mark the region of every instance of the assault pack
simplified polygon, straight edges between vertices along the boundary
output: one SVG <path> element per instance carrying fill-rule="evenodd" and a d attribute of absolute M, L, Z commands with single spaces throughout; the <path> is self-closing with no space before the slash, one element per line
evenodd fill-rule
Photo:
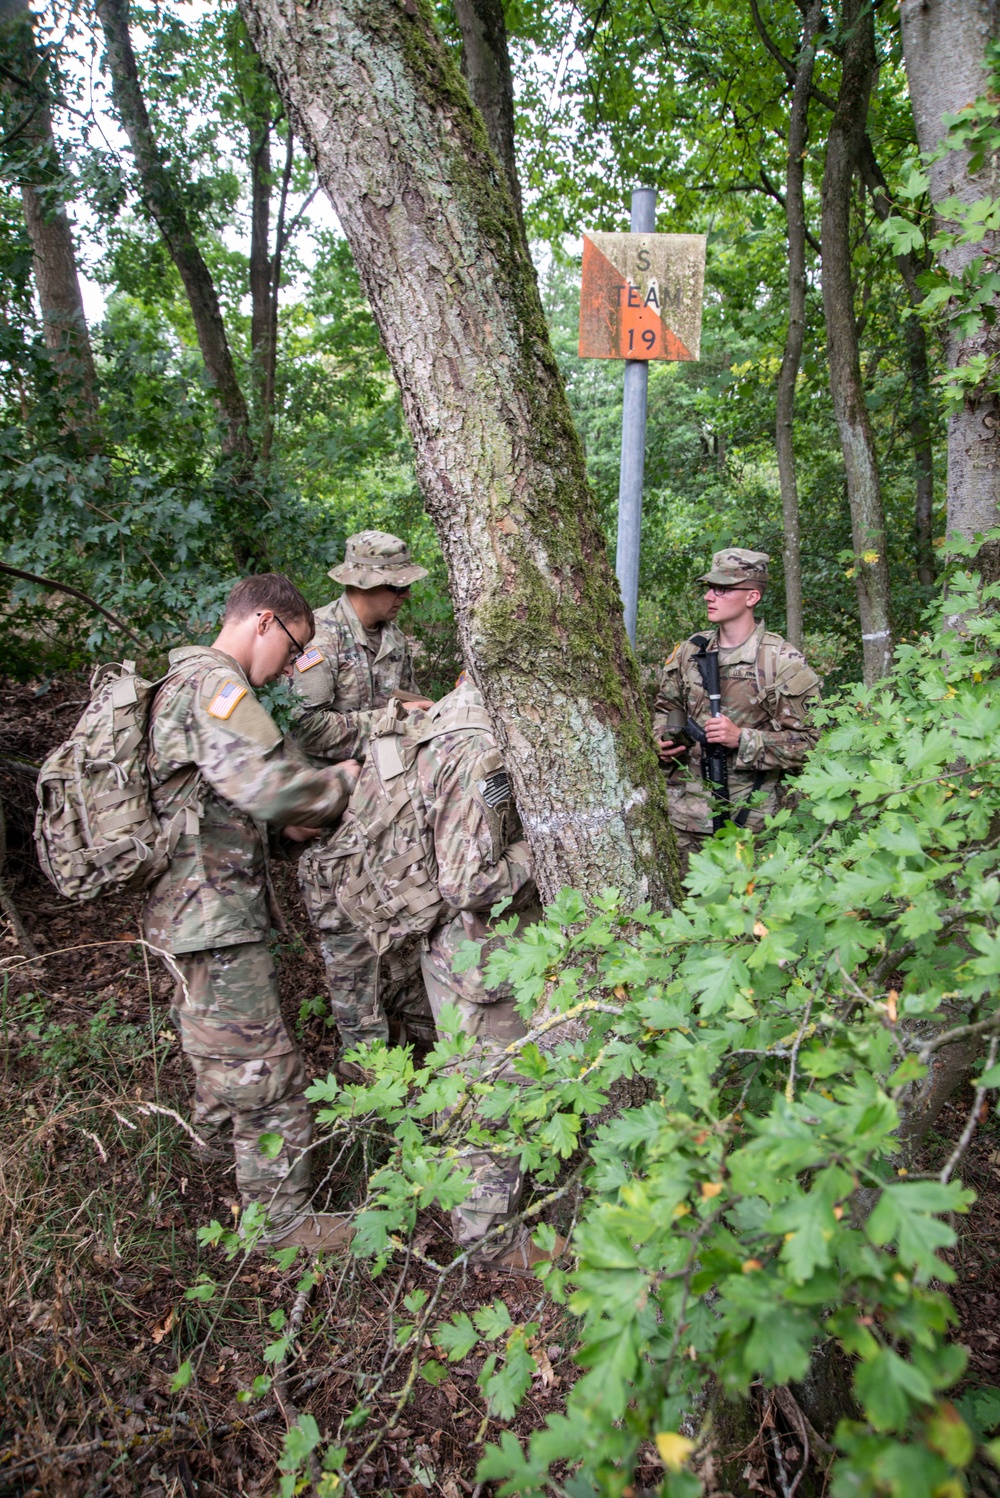
<path fill-rule="evenodd" d="M 332 841 L 307 850 L 300 863 L 301 880 L 307 903 L 317 902 L 316 917 L 336 890 L 338 907 L 353 925 L 365 933 L 378 955 L 434 929 L 445 907 L 438 890 L 438 870 L 432 830 L 427 826 L 415 765 L 419 747 L 444 734 L 463 730 L 491 730 L 485 709 L 474 702 L 451 707 L 438 718 L 432 713 L 406 713 L 404 704 L 395 701 L 375 719 L 366 757 L 348 809 Z"/>
<path fill-rule="evenodd" d="M 141 889 L 162 872 L 182 831 L 190 822 L 191 806 L 184 805 L 165 827 L 154 809 L 147 766 L 149 716 L 154 696 L 168 677 L 150 683 L 136 673 L 134 661 L 99 666 L 91 678 L 91 700 L 70 737 L 46 758 L 38 779 L 34 837 L 41 869 L 64 897 L 88 901 L 110 888 Z M 192 794 L 198 785 L 198 771 L 184 771 L 192 778 Z"/>

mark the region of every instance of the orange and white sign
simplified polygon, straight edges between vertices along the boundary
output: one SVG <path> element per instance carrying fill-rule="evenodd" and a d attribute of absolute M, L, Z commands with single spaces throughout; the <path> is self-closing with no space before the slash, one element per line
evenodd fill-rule
<path fill-rule="evenodd" d="M 693 360 L 699 359 L 706 244 L 705 235 L 622 233 L 584 234 L 578 353 L 586 358 Z"/>

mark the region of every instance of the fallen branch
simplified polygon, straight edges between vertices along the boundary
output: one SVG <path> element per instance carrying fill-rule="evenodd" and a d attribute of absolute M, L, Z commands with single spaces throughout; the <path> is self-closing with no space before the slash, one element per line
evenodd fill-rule
<path fill-rule="evenodd" d="M 32 582 L 40 586 L 72 596 L 86 603 L 112 623 L 114 627 L 141 648 L 145 648 L 145 642 L 126 625 L 89 595 L 81 590 L 54 579 L 32 573 L 0 561 L 0 572 L 24 580 Z"/>

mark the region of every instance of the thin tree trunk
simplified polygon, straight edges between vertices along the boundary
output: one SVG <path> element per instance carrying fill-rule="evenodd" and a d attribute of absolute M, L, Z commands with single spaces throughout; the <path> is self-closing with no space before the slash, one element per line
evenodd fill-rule
<path fill-rule="evenodd" d="M 865 681 L 871 683 L 887 674 L 893 650 L 883 508 L 873 434 L 864 398 L 854 306 L 850 228 L 852 181 L 861 159 L 870 93 L 876 62 L 873 16 L 869 0 L 842 0 L 841 18 L 844 41 L 841 83 L 829 135 L 822 189 L 822 279 L 832 400 L 844 459 L 855 558 L 854 565 L 862 635 Z"/>
<path fill-rule="evenodd" d="M 895 263 L 906 289 L 913 312 L 904 322 L 903 333 L 909 371 L 911 398 L 909 425 L 914 456 L 915 484 L 915 559 L 919 581 L 926 585 L 933 585 L 935 573 L 933 541 L 933 502 L 934 498 L 933 451 L 930 414 L 931 394 L 926 332 L 916 312 L 924 296 L 917 278 L 928 266 L 909 250 L 895 257 Z M 894 209 L 888 185 L 876 158 L 870 139 L 866 134 L 862 157 L 862 174 L 871 194 L 874 209 L 880 220 L 885 221 Z"/>
<path fill-rule="evenodd" d="M 17 155 L 22 157 L 20 184 L 25 220 L 32 247 L 32 261 L 45 341 L 57 371 L 66 425 L 80 436 L 96 433 L 97 405 L 95 368 L 80 286 L 72 230 L 59 193 L 61 167 L 53 130 L 45 60 L 37 48 L 31 14 L 25 0 L 15 0 L 16 13 L 6 24 L 10 55 L 17 61 L 17 73 L 6 73 L 0 85 L 13 107 L 11 129 L 17 131 Z"/>
<path fill-rule="evenodd" d="M 236 458 L 239 478 L 248 477 L 254 457 L 247 406 L 235 370 L 214 282 L 189 225 L 187 215 L 153 135 L 141 87 L 128 24 L 128 0 L 97 0 L 96 10 L 104 32 L 115 107 L 130 144 L 137 170 L 143 202 L 161 233 L 185 287 L 204 363 L 216 396 L 224 424 L 223 450 Z"/>
<path fill-rule="evenodd" d="M 454 7 L 462 38 L 461 65 L 473 103 L 482 115 L 491 147 L 506 175 L 522 236 L 526 242 L 515 150 L 514 89 L 502 0 L 454 0 Z"/>
<path fill-rule="evenodd" d="M 985 93 L 988 81 L 984 65 L 987 44 L 1000 36 L 1000 5 L 994 0 L 901 0 L 900 13 L 904 56 L 920 151 L 930 154 L 944 135 L 943 115 L 956 113 Z M 970 538 L 997 525 L 1000 512 L 1000 400 L 985 387 L 967 396 L 962 409 L 948 419 L 947 530 Z M 991 161 L 975 176 L 968 171 L 968 153 L 955 151 L 930 166 L 930 196 L 936 208 L 950 197 L 965 203 L 997 195 Z M 994 361 L 1000 351 L 1000 321 L 964 340 L 952 331 L 947 344 L 947 364 L 953 369 L 980 353 Z M 1000 251 L 1000 235 L 991 232 L 978 244 L 957 245 L 941 254 L 941 265 L 950 274 L 959 278 L 973 260 L 984 254 L 995 259 Z M 993 542 L 981 559 L 988 582 L 1000 575 L 1000 548 Z"/>
<path fill-rule="evenodd" d="M 272 324 L 272 267 L 270 251 L 270 213 L 272 186 L 270 148 L 270 119 L 257 119 L 249 126 L 249 155 L 251 174 L 251 225 L 249 271 L 251 306 L 251 357 L 255 412 L 261 450 L 270 449 L 269 433 L 270 417 L 267 401 L 268 371 Z"/>
<path fill-rule="evenodd" d="M 261 456 L 265 462 L 269 459 L 274 436 L 276 391 L 277 353 L 283 251 L 294 225 L 304 213 L 311 196 L 307 199 L 290 227 L 286 223 L 287 202 L 294 160 L 294 133 L 289 123 L 287 132 L 285 161 L 282 176 L 273 253 L 269 266 L 269 312 L 268 331 L 265 351 L 264 388 L 263 395 L 266 418 Z"/>
<path fill-rule="evenodd" d="M 786 211 L 789 263 L 788 286 L 789 318 L 785 348 L 776 390 L 776 446 L 783 515 L 783 564 L 786 602 L 786 636 L 800 650 L 803 643 L 803 609 L 799 506 L 793 437 L 794 400 L 805 335 L 806 269 L 806 225 L 804 195 L 804 156 L 806 148 L 809 104 L 815 56 L 815 40 L 822 15 L 822 0 L 812 0 L 803 18 L 802 35 L 790 113 L 785 205 Z"/>
<path fill-rule="evenodd" d="M 446 557 L 465 658 L 483 692 L 512 776 L 544 898 L 571 883 L 591 899 L 610 884 L 629 902 L 668 899 L 674 850 L 639 677 L 624 629 L 621 604 L 541 306 L 534 271 L 522 244 L 513 201 L 454 62 L 433 29 L 427 8 L 380 0 L 327 0 L 321 11 L 284 0 L 242 0 L 247 25 L 344 228 L 402 393 L 422 488 Z"/>

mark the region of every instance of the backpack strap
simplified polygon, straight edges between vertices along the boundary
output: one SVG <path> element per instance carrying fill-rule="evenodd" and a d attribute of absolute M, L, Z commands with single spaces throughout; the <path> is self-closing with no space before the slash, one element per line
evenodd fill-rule
<path fill-rule="evenodd" d="M 781 648 L 784 642 L 781 636 L 765 630 L 760 640 L 755 658 L 755 674 L 758 691 L 758 703 L 766 709 L 773 730 L 778 730 L 776 685 Z"/>

